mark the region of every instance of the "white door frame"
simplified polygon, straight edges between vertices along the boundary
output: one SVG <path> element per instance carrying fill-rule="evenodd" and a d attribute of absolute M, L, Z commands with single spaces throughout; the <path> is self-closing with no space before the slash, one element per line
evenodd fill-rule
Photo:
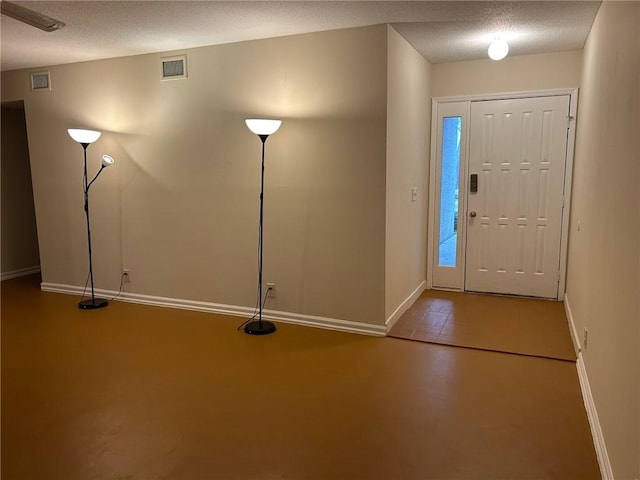
<path fill-rule="evenodd" d="M 437 213 L 435 209 L 436 199 L 436 153 L 438 137 L 438 105 L 442 103 L 461 102 L 469 102 L 469 108 L 472 101 L 482 101 L 566 95 L 570 96 L 567 138 L 567 146 L 564 185 L 564 200 L 561 233 L 559 277 L 557 300 L 562 300 L 565 292 L 566 280 L 569 219 L 571 208 L 571 192 L 574 156 L 577 106 L 578 98 L 578 88 L 565 89 L 541 90 L 489 95 L 481 95 L 446 97 L 432 97 L 431 140 L 431 146 L 429 168 L 429 191 L 427 261 L 427 289 L 433 289 L 433 257 L 435 248 L 434 241 L 434 234 Z M 459 195 L 459 218 L 466 218 L 467 210 L 467 195 Z M 464 170 L 462 177 L 465 183 L 459 186 L 459 192 L 466 192 L 468 177 L 467 172 L 468 161 L 460 167 Z M 464 235 L 460 235 L 459 241 L 462 242 L 462 251 L 466 251 L 466 230 Z M 463 272 L 465 268 L 464 255 L 461 259 Z M 466 158 L 468 158 L 469 146 L 466 141 Z M 458 290 L 463 291 L 463 285 Z"/>

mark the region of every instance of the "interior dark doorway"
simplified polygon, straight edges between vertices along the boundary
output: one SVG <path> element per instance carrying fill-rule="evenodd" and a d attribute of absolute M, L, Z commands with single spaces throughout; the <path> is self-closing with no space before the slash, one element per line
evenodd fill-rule
<path fill-rule="evenodd" d="M 31 172 L 25 109 L 23 100 L 13 102 L 2 102 L 1 107 L 0 131 L 1 147 L 0 157 L 1 197 L 1 258 L 1 279 L 4 280 L 40 272 L 40 265 L 38 239 Z"/>

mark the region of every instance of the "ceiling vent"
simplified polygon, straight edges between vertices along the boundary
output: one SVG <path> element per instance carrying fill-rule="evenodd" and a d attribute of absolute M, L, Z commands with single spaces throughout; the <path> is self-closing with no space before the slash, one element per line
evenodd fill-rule
<path fill-rule="evenodd" d="M 181 55 L 179 56 L 167 57 L 161 58 L 162 64 L 162 79 L 165 80 L 178 79 L 182 79 L 187 78 L 187 72 L 186 55 Z"/>
<path fill-rule="evenodd" d="M 30 74 L 31 80 L 31 90 L 35 91 L 38 90 L 51 90 L 50 73 L 49 71 L 45 71 L 41 72 L 35 72 Z"/>

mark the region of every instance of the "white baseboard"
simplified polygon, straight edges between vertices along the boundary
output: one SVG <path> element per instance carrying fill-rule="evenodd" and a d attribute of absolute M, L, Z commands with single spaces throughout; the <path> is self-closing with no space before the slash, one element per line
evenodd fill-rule
<path fill-rule="evenodd" d="M 575 324 L 574 319 L 570 306 L 568 297 L 566 293 L 564 295 L 564 306 L 567 319 L 569 326 L 570 333 L 576 355 L 578 355 L 581 351 L 580 338 L 577 332 Z"/>
<path fill-rule="evenodd" d="M 263 318 L 268 320 L 346 332 L 377 336 L 386 336 L 386 327 L 382 325 L 375 325 L 338 319 L 271 310 L 263 310 Z M 254 314 L 254 308 L 191 300 L 170 298 L 123 292 L 117 297 L 117 301 L 156 306 L 238 316 L 248 318 Z M 83 291 L 82 287 L 68 285 L 42 282 L 40 288 L 44 291 L 67 294 L 81 295 Z M 119 292 L 107 290 L 94 289 L 95 294 L 103 298 L 112 298 Z"/>
<path fill-rule="evenodd" d="M 600 424 L 595 404 L 591 391 L 584 362 L 582 357 L 582 353 L 578 353 L 577 366 L 578 376 L 589 423 L 590 425 L 598 462 L 603 480 L 613 480 L 614 478 L 604 439 L 603 433 Z"/>
<path fill-rule="evenodd" d="M 0 275 L 0 281 L 2 281 L 20 277 L 38 273 L 42 270 L 39 264 L 38 266 L 34 266 L 15 270 L 6 272 L 2 272 Z"/>
<path fill-rule="evenodd" d="M 613 480 L 614 478 L 596 408 L 590 387 L 580 344 L 580 338 L 578 335 L 568 296 L 565 292 L 564 299 L 564 304 L 572 339 L 577 356 L 576 366 L 582 394 L 593 439 L 598 462 L 603 480 Z"/>
<path fill-rule="evenodd" d="M 386 332 L 388 332 L 398 320 L 411 306 L 424 291 L 426 288 L 426 281 L 422 281 L 418 287 L 407 297 L 389 317 L 385 322 L 386 326 Z"/>

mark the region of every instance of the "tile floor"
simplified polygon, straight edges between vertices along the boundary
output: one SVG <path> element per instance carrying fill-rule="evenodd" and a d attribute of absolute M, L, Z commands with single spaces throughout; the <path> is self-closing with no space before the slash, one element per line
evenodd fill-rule
<path fill-rule="evenodd" d="M 573 361 L 577 360 L 570 334 L 563 303 L 555 301 L 431 290 L 426 290 L 392 328 L 388 335 L 395 337 L 428 342 L 545 357 Z"/>

